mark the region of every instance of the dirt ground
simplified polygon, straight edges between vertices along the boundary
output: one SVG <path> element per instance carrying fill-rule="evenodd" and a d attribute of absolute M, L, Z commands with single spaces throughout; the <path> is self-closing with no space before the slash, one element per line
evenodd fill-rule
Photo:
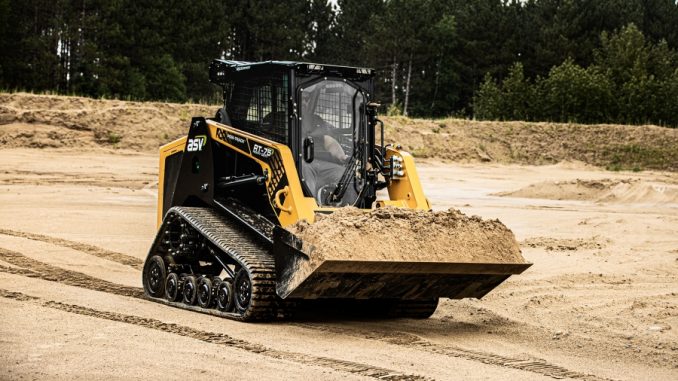
<path fill-rule="evenodd" d="M 467 214 L 499 219 L 515 233 L 526 259 L 535 264 L 523 274 L 510 279 L 482 300 L 444 301 L 430 320 L 371 320 L 321 316 L 285 322 L 246 324 L 176 309 L 141 299 L 140 265 L 155 234 L 157 158 L 151 153 L 12 148 L 0 148 L 0 374 L 2 379 L 185 379 L 185 371 L 200 378 L 306 380 L 512 379 L 529 380 L 564 378 L 587 380 L 678 379 L 678 174 L 667 172 L 610 172 L 580 164 L 525 166 L 494 164 L 449 164 L 418 162 L 426 193 L 437 211 L 455 207 Z M 534 184 L 549 184 L 539 192 L 534 192 Z"/>

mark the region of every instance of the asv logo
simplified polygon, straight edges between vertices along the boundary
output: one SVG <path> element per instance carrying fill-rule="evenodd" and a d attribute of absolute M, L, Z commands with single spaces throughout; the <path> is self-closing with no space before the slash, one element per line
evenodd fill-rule
<path fill-rule="evenodd" d="M 254 144 L 252 151 L 253 153 L 254 154 L 263 158 L 269 158 L 273 153 L 273 149 L 268 147 L 264 147 L 257 144 Z"/>
<path fill-rule="evenodd" d="M 206 142 L 206 135 L 199 135 L 192 139 L 188 139 L 187 151 L 189 152 L 193 152 L 202 151 L 203 148 Z"/>

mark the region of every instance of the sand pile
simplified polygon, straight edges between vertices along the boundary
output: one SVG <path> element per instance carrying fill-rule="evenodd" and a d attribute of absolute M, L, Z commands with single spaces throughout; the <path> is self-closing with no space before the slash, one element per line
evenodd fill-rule
<path fill-rule="evenodd" d="M 638 126 L 599 124 L 595 125 L 493 121 L 478 121 L 458 119 L 431 120 L 427 119 L 412 119 L 404 117 L 383 117 L 386 127 L 386 140 L 391 143 L 399 143 L 416 157 L 425 157 L 453 161 L 513 163 L 526 164 L 550 164 L 566 161 L 578 161 L 593 165 L 615 169 L 653 169 L 678 171 L 678 129 L 648 125 Z"/>
<path fill-rule="evenodd" d="M 577 179 L 568 181 L 551 181 L 536 183 L 514 191 L 496 193 L 495 195 L 512 197 L 586 201 L 613 203 L 678 203 L 678 187 L 665 184 L 656 184 L 638 179 L 610 179 L 588 180 Z"/>
<path fill-rule="evenodd" d="M 114 100 L 105 100 L 77 97 L 27 94 L 23 93 L 0 93 L 0 146 L 6 148 L 28 147 L 33 148 L 100 148 L 129 149 L 145 151 L 154 151 L 160 146 L 186 133 L 192 116 L 212 117 L 219 106 L 187 104 L 177 104 L 158 102 L 134 102 Z"/>
<path fill-rule="evenodd" d="M 599 250 L 604 248 L 609 242 L 598 236 L 587 238 L 564 238 L 542 237 L 534 237 L 526 239 L 521 242 L 521 245 L 533 248 L 543 248 L 547 251 L 567 251 L 590 250 Z"/>
<path fill-rule="evenodd" d="M 678 171 L 678 129 L 649 126 L 598 125 L 512 122 L 491 122 L 454 119 L 434 120 L 384 116 L 386 142 L 400 144 L 416 157 L 466 162 L 488 162 L 531 164 L 551 164 L 564 161 L 580 161 L 592 165 L 620 169 L 654 169 Z M 0 93 L 0 147 L 12 147 L 48 148 L 131 149 L 155 152 L 158 147 L 186 133 L 191 116 L 212 117 L 220 105 L 178 104 L 158 102 L 135 102 L 20 93 Z"/>
<path fill-rule="evenodd" d="M 329 215 L 320 215 L 314 224 L 309 224 L 304 221 L 299 222 L 288 229 L 304 241 L 304 251 L 309 251 L 313 260 L 340 259 L 408 261 L 419 262 L 433 261 L 438 262 L 524 263 L 519 246 L 512 232 L 503 224 L 497 220 L 484 220 L 477 216 L 469 217 L 454 209 L 436 212 L 394 208 L 387 207 L 368 211 L 355 208 L 343 208 Z"/>

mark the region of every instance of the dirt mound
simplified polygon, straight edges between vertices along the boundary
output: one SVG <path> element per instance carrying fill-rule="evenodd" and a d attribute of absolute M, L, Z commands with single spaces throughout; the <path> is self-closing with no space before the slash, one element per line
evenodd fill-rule
<path fill-rule="evenodd" d="M 331 214 L 320 217 L 314 224 L 308 224 L 304 220 L 288 229 L 304 241 L 306 252 L 310 243 L 314 248 L 311 253 L 315 260 L 333 259 L 384 260 L 423 262 L 430 261 L 442 262 L 483 263 L 524 263 L 519 246 L 512 232 L 498 220 L 484 220 L 477 216 L 469 217 L 454 209 L 436 212 L 391 208 L 384 208 L 367 211 L 355 208 L 343 208 Z"/>
<path fill-rule="evenodd" d="M 8 94 L 4 93 L 0 95 L 0 146 L 7 147 L 55 148 L 70 147 L 90 147 L 119 148 L 148 151 L 156 149 L 160 146 L 184 134 L 192 116 L 213 116 L 218 106 L 211 106 L 188 104 L 175 104 L 156 102 L 133 102 L 114 100 L 101 100 L 78 97 L 39 95 L 19 93 Z"/>
<path fill-rule="evenodd" d="M 608 244 L 605 240 L 597 236 L 586 239 L 587 238 L 562 239 L 547 237 L 535 237 L 526 239 L 520 242 L 521 245 L 533 248 L 543 248 L 547 251 L 566 251 L 589 250 L 603 249 Z"/>
<path fill-rule="evenodd" d="M 560 200 L 572 200 L 617 203 L 678 203 L 678 187 L 665 184 L 656 184 L 638 179 L 610 179 L 588 180 L 577 179 L 569 181 L 551 181 L 536 183 L 514 191 L 496 193 L 495 195 L 512 197 Z"/>
<path fill-rule="evenodd" d="M 398 143 L 417 157 L 438 159 L 448 161 L 517 163 L 522 164 L 551 164 L 564 161 L 576 161 L 612 169 L 656 169 L 678 171 L 678 130 L 653 126 L 593 125 L 514 122 L 485 122 L 456 119 L 431 120 L 400 117 L 384 117 L 387 142 Z M 150 151 L 184 134 L 191 116 L 213 116 L 219 105 L 176 104 L 157 102 L 136 102 L 18 93 L 0 93 L 0 147 L 57 147 L 121 148 Z"/>
<path fill-rule="evenodd" d="M 0 125 L 0 145 L 7 148 L 17 148 L 21 147 L 36 148 L 51 148 L 84 147 L 90 148 L 98 146 L 91 132 L 86 131 L 65 129 L 61 127 L 43 124 L 15 123 L 11 123 L 6 125 Z"/>
<path fill-rule="evenodd" d="M 564 161 L 577 161 L 614 170 L 627 169 L 654 169 L 678 171 L 678 129 L 674 129 L 648 125 L 641 126 L 611 125 L 606 124 L 592 125 L 553 123 L 477 121 L 458 119 L 429 120 L 400 117 L 385 117 L 387 142 L 400 144 L 415 156 L 439 159 L 448 161 L 514 163 L 523 164 L 552 164 Z"/>

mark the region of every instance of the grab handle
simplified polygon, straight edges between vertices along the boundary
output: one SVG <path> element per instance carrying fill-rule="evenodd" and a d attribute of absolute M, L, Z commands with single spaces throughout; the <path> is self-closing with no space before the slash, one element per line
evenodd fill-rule
<path fill-rule="evenodd" d="M 289 193 L 289 188 L 290 187 L 286 186 L 284 188 L 277 191 L 274 196 L 274 202 L 276 207 L 282 211 L 287 213 L 291 213 L 293 208 L 289 207 L 283 207 L 281 200 L 280 202 L 280 197 L 284 194 L 286 198 Z"/>
<path fill-rule="evenodd" d="M 309 136 L 304 139 L 303 146 L 303 156 L 304 160 L 308 163 L 311 163 L 314 159 L 314 142 L 312 137 Z"/>

